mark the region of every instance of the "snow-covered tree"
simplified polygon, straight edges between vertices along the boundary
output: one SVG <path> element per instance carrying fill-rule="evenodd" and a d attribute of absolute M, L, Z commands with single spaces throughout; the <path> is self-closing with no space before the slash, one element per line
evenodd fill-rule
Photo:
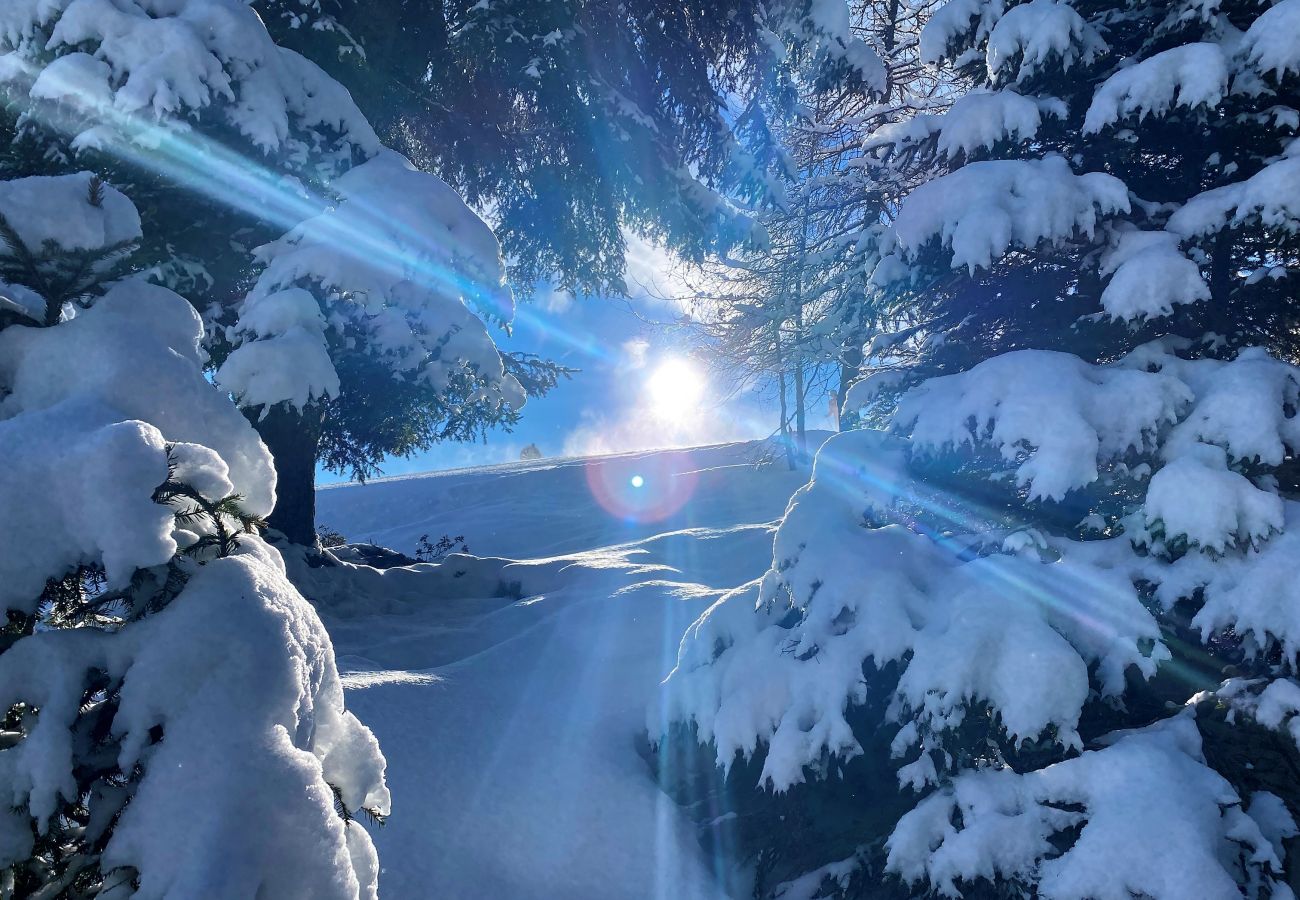
<path fill-rule="evenodd" d="M 88 173 L 0 182 L 0 509 L 0 603 L 7 615 L 0 637 L 0 895 L 30 897 L 375 897 L 378 869 L 373 844 L 352 814 L 388 812 L 383 759 L 371 733 L 347 712 L 329 638 L 311 606 L 289 583 L 280 556 L 257 536 L 258 524 L 275 503 L 272 458 L 238 410 L 203 377 L 200 318 L 185 299 L 136 275 L 122 278 L 126 257 L 141 238 L 141 218 L 128 198 Z"/>
<path fill-rule="evenodd" d="M 783 433 L 794 431 L 789 443 L 803 450 L 808 409 L 830 393 L 841 408 L 847 387 L 858 376 L 873 310 L 861 301 L 877 259 L 877 232 L 903 191 L 895 180 L 882 179 L 863 150 L 864 140 L 898 117 L 941 105 L 937 79 L 918 75 L 917 35 L 934 1 L 849 3 L 851 32 L 876 54 L 881 66 L 870 81 L 829 82 L 814 63 L 793 71 L 789 81 L 798 98 L 793 116 L 771 127 L 781 148 L 785 177 L 777 204 L 757 215 L 766 237 L 762 246 L 741 249 L 706 260 L 690 280 L 688 301 L 695 327 L 725 383 L 749 387 L 775 381 Z"/>
<path fill-rule="evenodd" d="M 156 279 L 189 295 L 209 325 L 207 347 L 223 387 L 237 395 L 271 449 L 280 475 L 280 498 L 270 523 L 299 543 L 315 541 L 312 486 L 317 462 L 365 478 L 387 454 L 408 454 L 437 440 L 477 438 L 489 426 L 514 422 L 526 392 L 539 393 L 552 386 L 559 370 L 538 359 L 498 354 L 482 320 L 508 325 L 513 309 L 493 234 L 447 185 L 384 148 L 344 88 L 315 64 L 273 41 L 258 14 L 241 0 L 212 0 L 42 3 L 23 0 L 0 11 L 0 80 L 12 131 L 7 170 L 23 174 L 86 164 L 127 186 L 156 230 L 142 249 Z M 324 12 L 311 6 L 305 27 L 345 36 L 343 27 L 316 28 Z M 246 294 L 253 253 L 261 268 Z M 282 4 L 275 22 L 295 12 Z"/>
<path fill-rule="evenodd" d="M 473 439 L 491 424 L 512 421 L 527 397 L 479 317 L 507 323 L 514 312 L 496 240 L 484 222 L 442 181 L 417 170 L 397 154 L 387 150 L 334 181 L 338 203 L 257 252 L 264 266 L 228 334 L 234 348 L 217 372 L 217 379 L 250 413 L 276 459 L 281 494 L 271 523 L 298 544 L 314 542 L 314 474 L 317 459 L 365 477 L 388 452 L 408 453 L 442 439 Z"/>
<path fill-rule="evenodd" d="M 860 789 L 876 770 L 894 771 L 903 798 L 854 796 L 884 812 L 840 820 L 811 877 L 827 895 L 878 896 L 887 891 L 1062 898 L 1292 897 L 1286 854 L 1300 795 L 1282 769 L 1295 763 L 1297 603 L 1292 572 L 1300 506 L 1287 491 L 1300 441 L 1300 369 L 1296 368 L 1294 280 L 1300 273 L 1300 172 L 1295 166 L 1300 78 L 1300 2 L 1190 3 L 950 0 L 924 29 L 919 49 L 970 82 L 946 113 L 905 119 L 870 151 L 879 165 L 927 163 L 936 175 L 907 194 L 880 240 L 872 303 L 910 324 L 869 360 L 876 367 L 849 395 L 888 430 L 848 432 L 822 447 L 810 484 L 794 496 L 777 536 L 767 576 L 721 601 L 688 634 L 649 727 L 656 736 L 683 722 L 729 766 L 777 792 Z"/>
<path fill-rule="evenodd" d="M 145 218 L 160 227 L 143 239 L 142 259 L 158 268 L 154 278 L 187 296 L 208 319 L 220 319 L 248 264 L 248 249 L 275 237 L 315 212 L 322 201 L 313 195 L 339 173 L 380 151 L 380 142 L 343 87 L 305 58 L 274 43 L 256 12 L 241 0 L 186 0 L 182 3 L 141 0 L 116 5 L 86 0 L 15 0 L 0 10 L 0 138 L 0 173 L 10 177 L 90 168 L 129 190 Z"/>

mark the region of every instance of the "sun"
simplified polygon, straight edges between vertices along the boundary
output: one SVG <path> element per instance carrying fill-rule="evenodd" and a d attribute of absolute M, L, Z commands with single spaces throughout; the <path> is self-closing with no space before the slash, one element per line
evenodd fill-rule
<path fill-rule="evenodd" d="M 697 413 L 705 393 L 706 381 L 702 372 L 688 360 L 678 357 L 671 357 L 660 362 L 647 379 L 645 387 L 651 409 L 660 418 L 671 422 L 684 421 Z"/>

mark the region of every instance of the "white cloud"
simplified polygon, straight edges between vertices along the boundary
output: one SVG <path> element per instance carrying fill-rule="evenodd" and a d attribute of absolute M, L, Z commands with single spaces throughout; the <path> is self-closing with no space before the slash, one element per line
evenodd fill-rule
<path fill-rule="evenodd" d="M 621 343 L 621 355 L 618 368 L 624 371 L 635 371 L 645 368 L 647 361 L 647 356 L 650 346 L 649 342 L 643 338 L 634 338 Z"/>
<path fill-rule="evenodd" d="M 568 310 L 574 303 L 573 295 L 568 292 L 552 287 L 548 287 L 543 291 L 539 292 L 536 299 L 537 304 L 547 313 L 562 313 Z"/>

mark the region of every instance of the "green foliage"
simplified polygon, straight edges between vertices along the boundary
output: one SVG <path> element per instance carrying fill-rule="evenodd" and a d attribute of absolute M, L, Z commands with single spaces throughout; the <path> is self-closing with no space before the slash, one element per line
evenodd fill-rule
<path fill-rule="evenodd" d="M 483 440 L 492 427 L 508 431 L 520 419 L 519 411 L 477 399 L 477 385 L 468 378 L 459 378 L 445 390 L 436 390 L 421 379 L 395 377 L 385 361 L 365 352 L 336 355 L 334 364 L 340 380 L 340 395 L 321 404 L 320 444 L 316 459 L 326 468 L 361 481 L 381 473 L 381 463 L 389 456 L 408 457 L 441 442 Z M 538 396 L 550 388 L 566 370 L 543 360 L 506 363 L 524 374 L 532 374 L 530 396 Z M 528 391 L 530 382 L 522 382 Z"/>
<path fill-rule="evenodd" d="M 321 523 L 316 526 L 317 539 L 321 547 L 325 549 L 330 549 L 340 547 L 345 545 L 349 542 L 344 535 L 326 524 Z"/>

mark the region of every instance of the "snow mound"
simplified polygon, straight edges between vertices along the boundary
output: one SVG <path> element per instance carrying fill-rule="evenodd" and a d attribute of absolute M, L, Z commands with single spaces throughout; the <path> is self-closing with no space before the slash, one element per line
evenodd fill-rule
<path fill-rule="evenodd" d="M 122 586 L 136 567 L 162 564 L 178 550 L 173 511 L 152 501 L 151 494 L 168 477 L 167 443 L 188 443 L 209 451 L 205 464 L 228 491 L 242 494 L 245 511 L 263 517 L 275 503 L 271 457 L 234 407 L 199 376 L 201 321 L 188 302 L 164 288 L 133 281 L 116 285 L 89 310 L 51 329 L 13 325 L 0 333 L 0 384 L 9 392 L 0 403 L 0 437 L 10 453 L 0 474 L 0 507 L 27 511 L 22 520 L 7 516 L 0 526 L 0 541 L 8 548 L 0 557 L 0 607 L 37 597 L 45 581 L 80 563 L 103 562 L 112 588 Z M 64 487 L 51 496 L 51 484 Z"/>

